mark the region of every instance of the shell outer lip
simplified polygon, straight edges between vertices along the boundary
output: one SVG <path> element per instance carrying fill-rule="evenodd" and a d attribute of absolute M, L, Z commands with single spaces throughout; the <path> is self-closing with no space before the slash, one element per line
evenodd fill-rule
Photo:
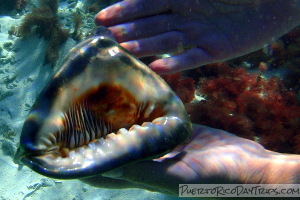
<path fill-rule="evenodd" d="M 165 134 L 160 134 L 159 137 L 161 139 L 145 137 L 140 141 L 144 141 L 140 144 L 138 149 L 134 149 L 130 154 L 118 156 L 119 159 L 113 159 L 107 160 L 106 158 L 106 163 L 99 163 L 99 165 L 91 167 L 81 168 L 69 170 L 59 169 L 60 168 L 52 169 L 47 167 L 38 156 L 34 155 L 27 154 L 21 158 L 21 162 L 23 163 L 34 171 L 40 174 L 51 178 L 60 179 L 75 179 L 95 176 L 109 171 L 112 169 L 116 169 L 120 167 L 144 160 L 147 160 L 157 158 L 169 152 L 177 146 L 177 141 L 188 140 L 189 138 L 187 134 L 180 134 L 175 136 L 178 136 L 174 138 L 170 135 L 168 138 Z M 191 131 L 191 127 L 189 123 L 183 123 L 181 124 L 177 124 L 176 129 L 172 131 L 177 131 L 182 133 L 186 133 L 187 131 Z M 157 147 L 154 152 L 147 152 L 147 149 Z M 155 154 L 155 156 L 149 157 L 148 153 Z M 156 139 L 157 143 L 152 143 L 153 139 Z M 141 159 L 141 157 L 146 157 L 146 159 Z M 168 146 L 171 148 L 164 148 Z"/>

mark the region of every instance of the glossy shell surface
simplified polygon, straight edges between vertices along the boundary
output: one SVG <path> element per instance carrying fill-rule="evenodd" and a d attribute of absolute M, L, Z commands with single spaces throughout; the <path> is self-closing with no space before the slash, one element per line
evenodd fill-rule
<path fill-rule="evenodd" d="M 192 132 L 191 123 L 181 101 L 161 78 L 140 61 L 131 55 L 116 42 L 100 32 L 100 34 L 87 39 L 74 47 L 67 55 L 63 64 L 38 97 L 25 121 L 20 140 L 20 144 L 15 158 L 16 162 L 20 161 L 38 173 L 50 177 L 64 179 L 87 177 L 103 173 L 130 163 L 146 159 L 156 158 L 167 153 L 188 139 Z"/>

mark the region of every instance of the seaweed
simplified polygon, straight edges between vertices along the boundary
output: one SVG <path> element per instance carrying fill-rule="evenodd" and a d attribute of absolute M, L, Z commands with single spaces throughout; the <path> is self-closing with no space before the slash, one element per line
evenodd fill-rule
<path fill-rule="evenodd" d="M 72 38 L 77 41 L 81 40 L 82 36 L 83 38 L 83 34 L 80 30 L 80 28 L 82 24 L 82 20 L 79 14 L 77 13 L 73 13 L 74 26 L 74 30 L 72 34 L 71 35 Z"/>
<path fill-rule="evenodd" d="M 58 0 L 39 0 L 39 6 L 42 7 L 47 7 L 51 9 L 49 10 L 51 10 L 53 14 L 57 14 L 58 10 Z"/>
<path fill-rule="evenodd" d="M 28 0 L 2 0 L 0 6 L 0 14 L 3 14 L 5 12 L 9 12 L 13 10 L 15 10 L 19 11 L 25 8 L 28 2 Z"/>
<path fill-rule="evenodd" d="M 162 77 L 168 84 L 176 93 L 182 101 L 184 103 L 188 103 L 192 101 L 194 99 L 195 95 L 194 96 L 195 90 L 195 84 L 194 86 L 195 81 L 191 78 L 185 77 L 183 79 L 182 74 L 183 73 L 178 72 L 173 74 L 162 75 Z"/>
<path fill-rule="evenodd" d="M 15 3 L 14 8 L 17 10 L 21 10 L 25 8 L 28 2 L 28 0 L 14 0 Z"/>
<path fill-rule="evenodd" d="M 53 67 L 55 65 L 57 60 L 59 57 L 59 47 L 68 39 L 69 35 L 69 29 L 62 29 L 62 27 L 59 23 L 58 16 L 56 15 L 58 10 L 58 0 L 39 0 L 39 8 L 34 8 L 31 13 L 27 13 L 22 23 L 18 29 L 18 35 L 24 38 L 28 37 L 33 33 L 39 37 L 44 38 L 47 43 L 45 59 L 44 64 L 50 63 Z"/>
<path fill-rule="evenodd" d="M 205 100 L 195 103 L 186 104 L 187 110 L 191 117 L 192 123 L 198 123 L 228 131 L 243 137 L 257 141 L 263 145 L 266 149 L 284 153 L 300 153 L 300 105 L 295 92 L 285 88 L 283 81 L 276 77 L 265 78 L 261 76 L 261 72 L 248 74 L 244 68 L 232 68 L 226 63 L 218 63 L 204 66 L 198 69 L 200 76 L 198 83 L 198 92 L 205 96 Z"/>
<path fill-rule="evenodd" d="M 242 137 L 257 141 L 263 145 L 267 149 L 283 153 L 300 153 L 300 104 L 299 100 L 300 96 L 300 61 L 299 57 L 300 49 L 300 25 L 277 40 L 268 45 L 262 49 L 238 58 L 233 59 L 226 62 L 207 65 L 187 72 L 187 74 L 195 80 L 197 89 L 195 93 L 205 97 L 202 101 L 186 104 L 186 107 L 193 123 L 198 123 L 228 131 Z M 257 73 L 247 73 L 249 69 Z M 263 77 L 264 74 L 269 78 Z M 277 75 L 272 77 L 269 75 Z"/>
<path fill-rule="evenodd" d="M 96 13 L 103 9 L 104 8 L 115 3 L 121 1 L 119 0 L 101 0 L 103 1 L 95 0 L 89 0 L 86 2 L 88 6 L 86 8 L 87 12 Z"/>
<path fill-rule="evenodd" d="M 246 68 L 255 69 L 259 67 L 267 68 L 268 71 L 273 70 L 284 69 L 285 73 L 284 77 L 283 82 L 286 87 L 291 89 L 300 95 L 300 81 L 299 77 L 300 73 L 299 67 L 300 63 L 300 26 L 298 26 L 277 40 L 265 46 L 265 48 L 261 49 L 249 54 L 227 61 L 230 66 L 235 67 L 245 66 Z M 259 64 L 261 63 L 265 63 L 265 66 Z"/>

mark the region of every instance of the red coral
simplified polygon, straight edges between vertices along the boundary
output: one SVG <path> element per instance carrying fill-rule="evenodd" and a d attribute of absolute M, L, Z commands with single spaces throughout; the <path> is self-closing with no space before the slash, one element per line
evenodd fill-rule
<path fill-rule="evenodd" d="M 268 79 L 261 78 L 260 74 L 250 74 L 241 68 L 232 68 L 224 63 L 219 63 L 206 66 L 206 70 L 216 77 L 202 78 L 199 82 L 199 89 L 200 93 L 206 95 L 206 100 L 195 104 L 190 104 L 186 106 L 189 113 L 194 123 L 199 123 L 229 131 L 243 137 L 259 140 L 262 145 L 269 149 L 280 152 L 293 153 L 300 153 L 300 108 L 295 93 L 287 90 L 280 79 L 275 77 Z"/>
<path fill-rule="evenodd" d="M 180 72 L 177 73 L 165 75 L 162 75 L 162 77 L 169 85 L 175 92 L 184 103 L 188 103 L 192 101 L 194 98 L 195 88 L 194 83 L 195 81 L 191 78 L 182 78 Z"/>

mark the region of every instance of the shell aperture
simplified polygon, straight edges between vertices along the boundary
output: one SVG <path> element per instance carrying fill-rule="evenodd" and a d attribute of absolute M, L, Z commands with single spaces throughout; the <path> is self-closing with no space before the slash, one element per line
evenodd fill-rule
<path fill-rule="evenodd" d="M 20 143 L 15 158 L 16 162 L 20 161 L 35 171 L 43 175 L 54 178 L 67 179 L 86 177 L 97 175 L 125 165 L 146 159 L 156 158 L 167 153 L 191 137 L 192 129 L 191 123 L 181 101 L 163 80 L 140 61 L 131 55 L 110 37 L 106 37 L 100 34 L 87 39 L 77 45 L 69 51 L 62 65 L 38 97 L 25 121 L 21 134 Z"/>

